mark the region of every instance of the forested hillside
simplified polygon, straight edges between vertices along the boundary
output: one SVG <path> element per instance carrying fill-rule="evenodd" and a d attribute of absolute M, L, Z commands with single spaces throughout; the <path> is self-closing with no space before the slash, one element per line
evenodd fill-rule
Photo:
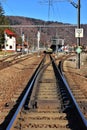
<path fill-rule="evenodd" d="M 22 28 L 23 33 L 24 31 L 25 36 L 29 38 L 30 42 L 31 42 L 37 38 L 37 32 L 40 28 L 41 32 L 41 43 L 43 44 L 49 42 L 51 42 L 51 39 L 54 38 L 61 38 L 65 40 L 65 44 L 71 44 L 69 45 L 76 44 L 77 40 L 75 37 L 75 30 L 76 26 L 71 25 L 68 23 L 64 23 L 49 21 L 45 21 L 37 19 L 25 17 L 15 16 L 7 16 L 8 19 L 11 25 L 48 25 L 53 26 L 54 24 L 54 26 L 58 25 L 58 28 L 54 27 L 53 29 L 53 27 L 47 28 L 41 28 L 35 27 L 25 28 L 27 27 Z M 84 36 L 85 37 L 81 38 L 81 44 L 84 45 L 82 44 L 87 44 L 87 24 L 83 25 L 81 25 L 81 28 L 85 29 L 84 30 Z M 15 28 L 16 33 L 20 36 L 21 34 L 21 28 Z"/>

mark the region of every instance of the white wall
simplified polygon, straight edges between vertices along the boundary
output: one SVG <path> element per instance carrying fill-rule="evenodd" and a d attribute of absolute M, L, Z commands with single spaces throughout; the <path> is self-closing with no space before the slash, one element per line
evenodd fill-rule
<path fill-rule="evenodd" d="M 12 36 L 11 39 L 8 35 L 7 37 L 7 34 L 5 34 L 5 50 L 9 50 L 16 51 L 16 38 Z"/>

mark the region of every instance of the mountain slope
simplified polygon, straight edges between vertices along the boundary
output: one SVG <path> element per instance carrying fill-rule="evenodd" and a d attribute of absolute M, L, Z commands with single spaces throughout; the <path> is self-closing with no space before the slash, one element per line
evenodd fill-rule
<path fill-rule="evenodd" d="M 21 32 L 24 32 L 25 36 L 28 37 L 30 42 L 37 42 L 37 33 L 39 29 L 41 32 L 41 44 L 49 44 L 51 42 L 52 38 L 58 38 L 62 39 L 60 38 L 64 39 L 66 45 L 67 44 L 71 44 L 69 45 L 75 44 L 77 43 L 77 39 L 75 37 L 75 29 L 76 27 L 67 23 L 67 24 L 59 22 L 47 21 L 45 21 L 37 19 L 25 17 L 15 16 L 7 16 L 7 17 L 9 20 L 11 25 L 40 25 L 57 26 L 58 24 L 58 27 L 48 27 L 44 28 L 43 26 L 43 28 L 35 27 L 31 27 L 27 28 L 29 27 L 19 28 L 15 28 L 16 33 L 19 35 L 21 35 Z M 81 28 L 85 29 L 84 30 L 84 36 L 85 37 L 81 38 L 81 45 L 86 44 L 87 44 L 87 24 L 83 24 L 85 25 L 81 25 Z"/>

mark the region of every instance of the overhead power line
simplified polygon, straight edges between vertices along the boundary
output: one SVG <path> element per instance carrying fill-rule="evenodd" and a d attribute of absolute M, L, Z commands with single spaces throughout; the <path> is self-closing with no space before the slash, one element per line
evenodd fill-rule
<path fill-rule="evenodd" d="M 60 25 L 0 25 L 0 28 L 5 27 L 19 28 L 27 28 L 36 27 L 49 28 L 56 28 L 59 27 L 57 28 L 62 27 L 76 27 L 78 25 L 74 24 L 64 24 L 66 25 L 60 24 L 62 25 L 58 24 Z"/>

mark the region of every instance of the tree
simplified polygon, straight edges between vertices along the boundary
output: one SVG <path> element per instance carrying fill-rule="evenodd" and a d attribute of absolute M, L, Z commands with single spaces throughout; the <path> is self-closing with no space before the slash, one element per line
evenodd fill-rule
<path fill-rule="evenodd" d="M 0 2 L 0 25 L 8 25 L 9 23 L 7 19 L 4 14 L 5 14 L 5 13 L 1 4 Z M 4 30 L 5 28 L 4 27 L 0 27 L 0 50 L 4 44 Z"/>

